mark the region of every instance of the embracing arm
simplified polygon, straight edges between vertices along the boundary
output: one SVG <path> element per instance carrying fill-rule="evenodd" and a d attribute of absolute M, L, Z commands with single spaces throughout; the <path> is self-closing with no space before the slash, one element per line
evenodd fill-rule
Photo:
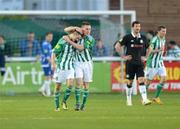
<path fill-rule="evenodd" d="M 63 39 L 73 46 L 75 48 L 79 50 L 79 51 L 83 51 L 84 50 L 84 46 L 76 43 L 71 40 L 70 39 L 68 36 L 63 36 Z"/>
<path fill-rule="evenodd" d="M 55 53 L 52 53 L 51 58 L 51 63 L 53 71 L 55 71 L 56 67 L 55 59 L 56 57 Z"/>
<path fill-rule="evenodd" d="M 66 27 L 64 30 L 65 32 L 70 33 L 76 30 L 77 27 L 75 26 L 68 26 L 70 27 Z"/>

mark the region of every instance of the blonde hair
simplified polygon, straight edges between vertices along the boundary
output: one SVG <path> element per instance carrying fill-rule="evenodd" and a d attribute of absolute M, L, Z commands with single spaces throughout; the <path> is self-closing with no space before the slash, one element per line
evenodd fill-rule
<path fill-rule="evenodd" d="M 70 39 L 74 40 L 77 35 L 79 35 L 79 33 L 78 33 L 75 31 L 68 34 L 68 35 Z"/>

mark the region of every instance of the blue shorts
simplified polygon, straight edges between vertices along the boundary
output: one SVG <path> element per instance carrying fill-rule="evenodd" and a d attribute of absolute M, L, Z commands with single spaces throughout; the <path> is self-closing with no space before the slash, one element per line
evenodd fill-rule
<path fill-rule="evenodd" d="M 52 76 L 53 74 L 51 67 L 43 67 L 44 75 L 45 76 Z"/>

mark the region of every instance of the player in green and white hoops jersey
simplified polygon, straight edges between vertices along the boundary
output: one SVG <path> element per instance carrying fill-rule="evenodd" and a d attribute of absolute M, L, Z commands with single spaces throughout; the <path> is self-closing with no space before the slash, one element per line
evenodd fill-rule
<path fill-rule="evenodd" d="M 52 65 L 53 69 L 55 72 L 55 76 L 54 76 L 56 84 L 55 91 L 55 111 L 59 111 L 60 108 L 59 107 L 60 104 L 59 103 L 60 92 L 61 84 L 64 82 L 66 82 L 67 88 L 65 91 L 64 97 L 63 100 L 63 109 L 68 109 L 67 106 L 66 101 L 70 95 L 72 89 L 74 77 L 74 58 L 75 50 L 72 45 L 68 43 L 62 38 L 58 41 L 58 42 L 54 48 L 52 52 L 53 52 L 52 57 Z M 79 40 L 81 37 L 81 35 L 82 31 L 76 31 L 78 30 L 71 32 L 68 36 L 71 40 L 75 42 Z"/>
<path fill-rule="evenodd" d="M 68 42 L 76 48 L 75 61 L 75 70 L 76 86 L 75 91 L 76 101 L 75 110 L 84 110 L 85 105 L 89 94 L 89 83 L 92 82 L 93 70 L 92 53 L 93 46 L 95 45 L 95 39 L 90 35 L 91 31 L 91 27 L 90 23 L 86 22 L 83 22 L 81 28 L 83 32 L 84 35 L 82 39 L 77 43 L 75 43 L 70 41 Z M 82 93 L 83 95 L 82 102 L 80 105 L 80 99 L 81 87 L 83 83 L 83 88 Z M 76 27 L 70 27 L 65 29 L 66 32 L 70 32 L 72 30 L 76 29 Z"/>
<path fill-rule="evenodd" d="M 147 53 L 147 57 L 146 68 L 147 66 L 146 72 L 146 76 L 147 82 L 146 80 L 146 85 L 148 88 L 153 79 L 156 75 L 160 76 L 160 81 L 158 85 L 156 91 L 155 96 L 152 101 L 158 104 L 162 104 L 162 103 L 159 97 L 162 89 L 165 83 L 166 77 L 166 70 L 163 61 L 163 56 L 165 45 L 165 43 L 166 27 L 162 26 L 159 26 L 158 29 L 157 35 L 151 40 L 149 48 Z"/>

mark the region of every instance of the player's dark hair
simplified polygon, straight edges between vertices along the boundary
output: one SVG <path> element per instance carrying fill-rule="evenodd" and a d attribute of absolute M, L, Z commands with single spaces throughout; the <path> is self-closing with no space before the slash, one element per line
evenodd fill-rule
<path fill-rule="evenodd" d="M 133 28 L 135 24 L 140 24 L 140 22 L 138 21 L 134 21 L 132 22 L 132 26 Z"/>
<path fill-rule="evenodd" d="M 86 25 L 91 25 L 89 22 L 85 21 L 83 21 L 81 25 L 83 26 Z"/>
<path fill-rule="evenodd" d="M 34 34 L 34 32 L 30 31 L 29 30 L 28 34 Z"/>
<path fill-rule="evenodd" d="M 159 27 L 158 25 L 157 31 L 160 31 L 162 29 L 166 29 L 166 27 L 161 25 Z"/>
<path fill-rule="evenodd" d="M 46 32 L 45 36 L 48 36 L 50 34 L 54 34 L 50 31 L 48 32 Z"/>

